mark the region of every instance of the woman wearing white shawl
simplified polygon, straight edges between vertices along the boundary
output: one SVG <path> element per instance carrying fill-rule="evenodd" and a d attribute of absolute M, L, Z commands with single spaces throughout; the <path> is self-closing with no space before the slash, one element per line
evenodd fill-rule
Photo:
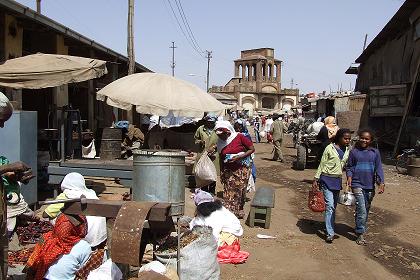
<path fill-rule="evenodd" d="M 66 175 L 61 184 L 62 193 L 55 199 L 60 200 L 80 198 L 83 194 L 87 199 L 99 199 L 94 191 L 86 187 L 84 178 L 81 174 L 73 172 Z M 86 216 L 88 224 L 88 232 L 84 240 L 88 242 L 92 247 L 98 246 L 107 239 L 106 222 L 106 218 L 97 216 Z M 44 212 L 43 217 L 48 217 L 53 219 L 58 216 L 62 207 L 64 206 L 64 203 L 56 203 L 58 204 L 53 204 L 47 207 Z"/>
<path fill-rule="evenodd" d="M 245 202 L 246 189 L 251 170 L 251 166 L 250 155 L 255 152 L 255 150 L 252 142 L 241 133 L 236 133 L 230 122 L 226 121 L 217 121 L 215 128 L 216 133 L 219 138 L 217 144 L 217 151 L 220 155 L 221 177 L 221 181 L 224 187 L 223 196 L 224 202 L 224 206 L 232 212 L 239 218 L 243 218 L 245 216 L 243 209 Z"/>

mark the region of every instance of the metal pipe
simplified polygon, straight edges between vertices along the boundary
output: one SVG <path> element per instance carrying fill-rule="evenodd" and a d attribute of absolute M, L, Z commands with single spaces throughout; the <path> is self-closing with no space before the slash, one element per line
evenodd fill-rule
<path fill-rule="evenodd" d="M 180 262 L 180 233 L 179 217 L 177 217 L 177 273 L 180 278 L 181 269 Z M 182 280 L 181 277 L 180 280 Z"/>
<path fill-rule="evenodd" d="M 83 197 L 72 199 L 66 199 L 44 201 L 40 201 L 39 200 L 38 205 L 48 205 L 60 203 L 64 203 L 77 202 L 86 203 L 86 198 L 82 196 Z"/>

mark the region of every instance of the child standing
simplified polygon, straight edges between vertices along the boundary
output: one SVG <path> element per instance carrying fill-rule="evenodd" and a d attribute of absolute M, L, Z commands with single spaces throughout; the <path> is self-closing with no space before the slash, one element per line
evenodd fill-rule
<path fill-rule="evenodd" d="M 349 150 L 348 146 L 351 138 L 351 132 L 347 129 L 339 129 L 333 140 L 333 142 L 326 147 L 324 152 L 313 182 L 313 188 L 321 190 L 323 193 L 326 206 L 325 214 L 324 215 L 327 235 L 326 240 L 327 243 L 332 243 L 335 235 L 334 229 L 336 208 L 340 191 L 342 187 L 342 180 L 343 170 L 346 164 L 349 154 Z"/>
<path fill-rule="evenodd" d="M 359 132 L 359 140 L 357 143 L 355 148 L 350 152 L 347 169 L 347 184 L 351 187 L 356 199 L 355 231 L 357 235 L 356 243 L 360 245 L 366 245 L 366 241 L 364 235 L 367 229 L 367 221 L 370 208 L 375 192 L 375 182 L 378 186 L 379 195 L 383 193 L 385 188 L 384 179 L 384 175 L 379 151 L 371 146 L 374 139 L 373 133 L 370 130 L 366 129 Z"/>

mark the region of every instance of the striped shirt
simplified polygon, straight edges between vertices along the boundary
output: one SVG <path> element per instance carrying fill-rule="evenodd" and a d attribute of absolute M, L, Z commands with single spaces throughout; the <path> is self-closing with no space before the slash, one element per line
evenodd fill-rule
<path fill-rule="evenodd" d="M 380 154 L 378 150 L 370 147 L 365 149 L 357 148 L 351 150 L 347 164 L 347 176 L 352 178 L 352 188 L 373 189 L 375 185 L 375 183 L 380 184 L 384 183 L 384 172 L 383 172 Z"/>

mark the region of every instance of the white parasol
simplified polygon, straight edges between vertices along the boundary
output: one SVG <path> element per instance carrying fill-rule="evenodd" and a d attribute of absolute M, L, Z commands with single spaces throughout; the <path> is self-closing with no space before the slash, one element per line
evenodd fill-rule
<path fill-rule="evenodd" d="M 205 112 L 209 112 L 219 114 L 223 112 L 225 107 L 222 103 L 198 87 L 188 82 L 174 78 L 168 75 L 155 73 L 137 73 L 119 79 L 107 85 L 97 93 L 97 99 L 104 101 L 109 105 L 126 110 L 131 110 L 134 105 L 138 113 L 165 116 L 171 114 L 176 117 L 190 117 L 201 118 Z"/>
<path fill-rule="evenodd" d="M 47 54 L 38 53 L 8 60 L 0 64 L 0 86 L 3 86 L 18 89 L 26 88 L 29 89 L 36 89 L 59 86 L 64 84 L 80 82 L 100 77 L 107 73 L 106 65 L 106 61 L 88 58 L 64 55 Z"/>

